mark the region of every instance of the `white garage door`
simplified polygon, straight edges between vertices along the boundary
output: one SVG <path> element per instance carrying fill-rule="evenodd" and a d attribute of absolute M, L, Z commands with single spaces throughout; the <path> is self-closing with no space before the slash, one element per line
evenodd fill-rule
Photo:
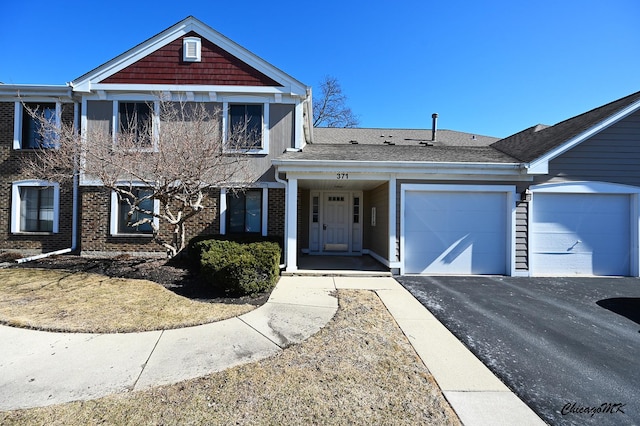
<path fill-rule="evenodd" d="M 630 196 L 625 194 L 550 194 L 540 193 L 534 195 L 532 206 L 531 241 L 531 266 L 533 275 L 630 275 Z"/>
<path fill-rule="evenodd" d="M 404 206 L 404 273 L 429 274 L 505 274 L 507 254 L 507 229 L 509 221 L 507 219 L 507 195 L 503 192 L 440 192 L 406 191 Z"/>

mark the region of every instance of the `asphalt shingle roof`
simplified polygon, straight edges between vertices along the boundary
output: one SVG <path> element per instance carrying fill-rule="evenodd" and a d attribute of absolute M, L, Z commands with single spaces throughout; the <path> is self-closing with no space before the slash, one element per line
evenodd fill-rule
<path fill-rule="evenodd" d="M 447 130 L 437 130 L 436 141 L 432 141 L 432 129 L 394 129 L 372 128 L 314 128 L 314 144 L 348 144 L 352 141 L 366 145 L 382 145 L 386 142 L 404 146 L 421 146 L 420 142 L 426 142 L 435 146 L 487 146 L 497 141 L 497 138 Z"/>
<path fill-rule="evenodd" d="M 559 146 L 637 101 L 640 100 L 640 91 L 628 96 L 569 119 L 552 126 L 534 126 L 492 144 L 492 147 L 523 162 L 530 162 Z"/>
<path fill-rule="evenodd" d="M 349 161 L 404 161 L 427 162 L 496 163 L 518 163 L 515 159 L 499 151 L 488 146 L 461 146 L 457 147 L 447 146 L 432 146 L 416 145 L 412 146 L 357 144 L 321 144 L 315 143 L 306 145 L 302 152 L 287 152 L 278 158 L 284 160 Z"/>
<path fill-rule="evenodd" d="M 282 160 L 353 161 L 381 161 L 451 162 L 498 163 L 516 163 L 515 159 L 489 146 L 498 139 L 496 138 L 446 130 L 437 130 L 436 141 L 432 141 L 432 131 L 428 129 L 391 129 L 369 128 L 314 128 L 314 143 L 306 145 L 302 152 L 287 152 L 278 158 Z"/>

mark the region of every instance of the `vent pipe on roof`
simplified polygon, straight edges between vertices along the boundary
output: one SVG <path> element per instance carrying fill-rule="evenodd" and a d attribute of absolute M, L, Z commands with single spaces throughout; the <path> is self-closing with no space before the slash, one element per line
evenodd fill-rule
<path fill-rule="evenodd" d="M 437 121 L 438 115 L 437 113 L 433 113 L 432 116 L 432 141 L 436 141 L 437 133 Z"/>

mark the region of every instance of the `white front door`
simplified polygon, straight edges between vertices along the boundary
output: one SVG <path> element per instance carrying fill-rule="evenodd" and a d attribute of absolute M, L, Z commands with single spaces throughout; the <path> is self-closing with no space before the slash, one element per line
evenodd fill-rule
<path fill-rule="evenodd" d="M 347 252 L 357 253 L 362 251 L 362 191 L 312 191 L 310 195 L 309 238 L 309 252 L 314 253 Z"/>
<path fill-rule="evenodd" d="M 335 193 L 325 193 L 324 198 L 322 231 L 323 251 L 349 251 L 349 237 L 350 233 L 349 208 L 349 194 L 337 192 Z"/>

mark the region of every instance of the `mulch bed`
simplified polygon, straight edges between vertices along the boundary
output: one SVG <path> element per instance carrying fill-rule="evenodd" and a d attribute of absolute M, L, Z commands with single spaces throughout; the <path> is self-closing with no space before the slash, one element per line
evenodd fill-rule
<path fill-rule="evenodd" d="M 271 292 L 261 293 L 256 295 L 233 298 L 215 292 L 198 273 L 187 260 L 173 259 L 142 258 L 123 255 L 111 258 L 101 258 L 70 255 L 60 255 L 31 261 L 26 263 L 13 265 L 9 267 L 53 269 L 62 269 L 77 272 L 83 272 L 99 274 L 112 277 L 149 280 L 162 285 L 169 290 L 179 295 L 192 299 L 204 302 L 219 303 L 263 305 L 268 299 Z"/>

